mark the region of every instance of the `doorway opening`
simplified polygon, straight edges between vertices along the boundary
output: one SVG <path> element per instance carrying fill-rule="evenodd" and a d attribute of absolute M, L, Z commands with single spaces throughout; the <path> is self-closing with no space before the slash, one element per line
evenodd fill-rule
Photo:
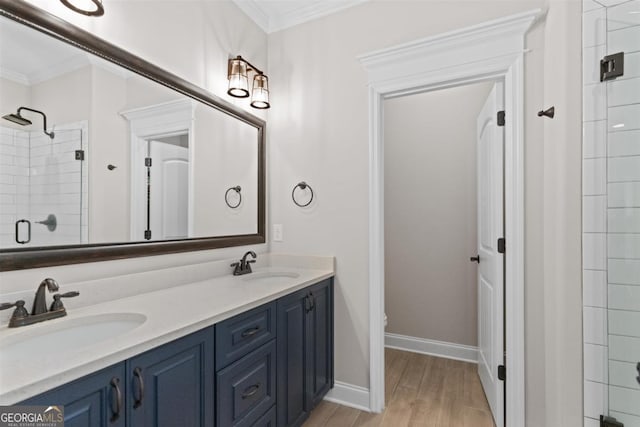
<path fill-rule="evenodd" d="M 384 151 L 385 311 L 388 322 L 385 332 L 386 403 L 393 413 L 400 397 L 447 423 L 455 412 L 476 425 L 504 425 L 504 383 L 498 377 L 498 365 L 504 365 L 503 307 L 504 255 L 498 252 L 498 240 L 504 236 L 503 161 L 504 127 L 497 117 L 504 104 L 503 81 L 491 79 L 483 82 L 391 98 L 384 99 Z"/>
<path fill-rule="evenodd" d="M 508 378 L 507 386 L 509 390 L 505 398 L 505 426 L 525 425 L 524 283 L 524 71 L 525 35 L 537 19 L 543 15 L 540 8 L 362 55 L 358 58 L 365 69 L 369 80 L 369 277 L 369 356 L 370 370 L 369 409 L 373 412 L 382 412 L 385 406 L 384 327 L 384 279 L 385 275 L 384 218 L 384 99 L 453 87 L 491 79 L 504 81 L 504 206 L 505 216 L 503 246 L 507 248 L 505 263 L 505 341 L 506 352 L 503 372 Z"/>

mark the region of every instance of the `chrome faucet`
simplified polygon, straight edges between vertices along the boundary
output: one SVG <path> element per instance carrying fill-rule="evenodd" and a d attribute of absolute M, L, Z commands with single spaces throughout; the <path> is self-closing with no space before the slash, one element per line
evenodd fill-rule
<path fill-rule="evenodd" d="M 15 309 L 9 322 L 9 328 L 24 326 L 55 318 L 66 316 L 66 310 L 62 303 L 61 298 L 77 297 L 80 293 L 76 291 L 53 295 L 54 300 L 49 310 L 47 309 L 45 288 L 51 292 L 58 291 L 59 287 L 57 282 L 51 278 L 46 278 L 39 285 L 35 296 L 31 314 L 24 308 L 25 300 L 19 300 L 13 303 L 4 303 L 0 304 L 0 310 L 4 310 L 15 306 Z"/>
<path fill-rule="evenodd" d="M 251 264 L 256 262 L 257 257 L 256 253 L 252 251 L 248 251 L 243 256 L 240 261 L 231 264 L 231 267 L 234 267 L 233 275 L 235 276 L 247 274 L 252 273 Z M 246 260 L 249 255 L 254 258 L 252 260 Z"/>
<path fill-rule="evenodd" d="M 47 309 L 45 287 L 50 291 L 48 292 L 54 292 L 59 290 L 59 285 L 54 279 L 50 278 L 45 278 L 40 284 L 36 292 L 31 313 L 32 315 L 36 315 L 48 312 Z"/>

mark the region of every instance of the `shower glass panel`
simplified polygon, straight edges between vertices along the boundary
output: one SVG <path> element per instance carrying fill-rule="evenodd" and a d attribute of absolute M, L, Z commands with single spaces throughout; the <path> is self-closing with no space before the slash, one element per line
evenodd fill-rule
<path fill-rule="evenodd" d="M 87 140 L 87 121 L 78 122 L 55 126 L 53 139 L 36 128 L 27 130 L 4 124 L 0 125 L 0 226 L 0 248 L 13 248 L 88 243 L 87 164 L 88 147 Z"/>
<path fill-rule="evenodd" d="M 585 0 L 583 14 L 583 43 L 584 123 L 583 146 L 583 214 L 584 322 L 585 426 L 613 426 L 640 427 L 640 0 L 598 2 Z"/>

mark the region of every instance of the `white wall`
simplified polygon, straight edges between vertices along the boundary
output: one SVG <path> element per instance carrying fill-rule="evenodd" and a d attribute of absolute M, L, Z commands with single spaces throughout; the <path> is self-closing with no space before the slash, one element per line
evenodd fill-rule
<path fill-rule="evenodd" d="M 476 147 L 477 117 L 494 83 L 477 84 L 404 97 L 384 101 L 385 217 L 385 309 L 389 322 L 386 332 L 420 338 L 473 346 L 477 346 L 477 264 L 469 262 L 469 257 L 477 255 L 477 158 Z"/>
<path fill-rule="evenodd" d="M 273 107 L 269 117 L 271 149 L 270 192 L 272 222 L 284 224 L 284 243 L 272 242 L 274 251 L 334 254 L 337 258 L 336 301 L 336 380 L 368 388 L 369 369 L 368 282 L 368 104 L 365 72 L 356 59 L 356 55 L 538 7 L 549 7 L 551 24 L 538 24 L 527 37 L 527 47 L 532 50 L 525 56 L 525 179 L 526 393 L 526 426 L 555 426 L 578 425 L 582 413 L 580 367 L 580 240 L 579 131 L 580 98 L 579 91 L 580 1 L 470 1 L 380 2 L 374 1 L 308 23 L 275 33 L 269 37 L 269 62 Z M 314 186 L 318 200 L 312 209 L 298 209 L 290 201 L 290 188 L 302 178 Z M 555 132 L 545 133 L 547 122 L 537 117 L 536 112 L 547 104 L 563 108 L 551 125 L 558 128 Z"/>

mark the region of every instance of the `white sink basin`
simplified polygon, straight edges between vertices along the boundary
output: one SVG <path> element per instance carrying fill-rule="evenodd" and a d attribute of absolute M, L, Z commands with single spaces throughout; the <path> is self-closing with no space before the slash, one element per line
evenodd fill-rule
<path fill-rule="evenodd" d="M 301 275 L 299 273 L 282 271 L 269 271 L 265 272 L 257 272 L 249 274 L 241 279 L 247 281 L 258 281 L 262 282 L 267 281 L 276 281 L 281 280 L 287 278 L 297 278 Z"/>
<path fill-rule="evenodd" d="M 25 326 L 22 332 L 0 341 L 0 362 L 5 363 L 15 361 L 39 354 L 48 355 L 72 352 L 127 333 L 143 324 L 146 320 L 146 316 L 136 313 L 111 313 L 73 318 L 67 317 L 56 321 L 52 320 L 53 323 Z"/>

